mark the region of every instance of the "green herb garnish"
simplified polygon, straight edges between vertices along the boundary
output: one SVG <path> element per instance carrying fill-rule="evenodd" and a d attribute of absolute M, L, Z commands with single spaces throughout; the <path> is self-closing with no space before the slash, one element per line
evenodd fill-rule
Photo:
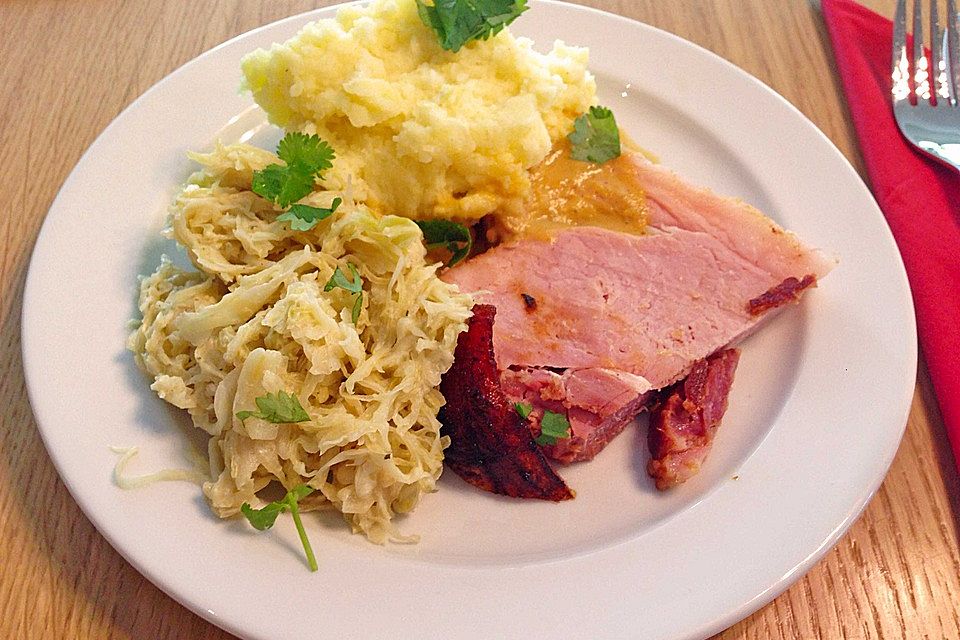
<path fill-rule="evenodd" d="M 524 403 L 515 403 L 514 407 L 517 413 L 524 419 L 528 418 L 533 409 L 532 405 Z"/>
<path fill-rule="evenodd" d="M 242 504 L 241 511 L 253 527 L 261 531 L 269 529 L 274 525 L 278 516 L 285 511 L 289 510 L 293 518 L 299 536 L 304 549 L 310 570 L 317 571 L 318 567 L 316 559 L 300 517 L 298 501 L 312 493 L 314 489 L 306 485 L 299 485 L 287 493 L 283 499 L 268 504 L 260 509 L 254 509 L 246 502 Z"/>
<path fill-rule="evenodd" d="M 285 209 L 291 208 L 277 219 L 290 221 L 293 229 L 301 231 L 309 230 L 321 220 L 332 214 L 340 204 L 340 198 L 335 199 L 330 209 L 293 204 L 313 191 L 314 180 L 325 170 L 330 168 L 335 155 L 333 149 L 316 135 L 308 135 L 297 132 L 290 132 L 278 143 L 277 154 L 286 165 L 271 164 L 253 174 L 252 191 Z"/>
<path fill-rule="evenodd" d="M 418 13 L 423 23 L 434 30 L 443 49 L 456 52 L 467 42 L 477 39 L 486 39 L 500 31 L 527 10 L 526 0 L 434 0 L 433 4 L 428 4 L 421 0 L 417 0 Z"/>
<path fill-rule="evenodd" d="M 314 182 L 314 177 L 310 173 L 297 171 L 278 164 L 271 164 L 261 170 L 253 172 L 252 191 L 284 208 L 310 193 Z"/>
<path fill-rule="evenodd" d="M 342 202 L 341 197 L 335 197 L 329 208 L 324 208 L 301 204 L 293 204 L 290 209 L 276 218 L 277 221 L 288 221 L 292 229 L 299 231 L 308 231 L 313 228 L 316 224 L 334 213 Z"/>
<path fill-rule="evenodd" d="M 445 248 L 452 254 L 445 266 L 449 268 L 468 256 L 472 248 L 472 237 L 468 228 L 462 224 L 447 220 L 440 219 L 436 220 L 421 220 L 416 222 L 423 234 L 425 243 L 428 249 Z"/>
<path fill-rule="evenodd" d="M 363 292 L 362 287 L 362 279 L 358 272 L 356 267 L 351 263 L 347 263 L 352 275 L 352 282 L 348 281 L 344 273 L 337 266 L 329 281 L 325 284 L 324 291 L 328 292 L 336 288 L 340 288 L 352 293 L 357 294 L 352 310 L 352 322 L 356 324 L 360 314 L 362 307 Z"/>
<path fill-rule="evenodd" d="M 254 399 L 259 411 L 244 410 L 236 413 L 236 417 L 242 421 L 252 416 L 272 423 L 295 423 L 309 421 L 310 417 L 304 409 L 295 395 L 281 391 L 276 394 L 267 394 Z"/>
<path fill-rule="evenodd" d="M 588 112 L 578 117 L 574 122 L 574 131 L 567 136 L 572 146 L 571 155 L 574 160 L 593 162 L 600 164 L 617 157 L 621 154 L 619 131 L 612 111 L 604 107 L 592 106 Z"/>
<path fill-rule="evenodd" d="M 570 425 L 567 417 L 562 414 L 556 413 L 549 411 L 545 411 L 540 423 L 541 433 L 536 439 L 537 444 L 544 445 L 554 445 L 560 439 L 565 439 L 570 437 L 569 429 Z"/>

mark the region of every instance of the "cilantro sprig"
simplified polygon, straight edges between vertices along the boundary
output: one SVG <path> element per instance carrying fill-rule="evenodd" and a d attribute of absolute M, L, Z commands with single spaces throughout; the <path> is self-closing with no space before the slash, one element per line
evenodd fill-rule
<path fill-rule="evenodd" d="M 272 423 L 296 423 L 309 421 L 310 417 L 300 403 L 297 396 L 280 390 L 277 394 L 268 394 L 254 398 L 258 411 L 247 410 L 239 411 L 234 415 L 242 421 L 253 416 Z"/>
<path fill-rule="evenodd" d="M 363 291 L 362 287 L 363 281 L 357 269 L 352 263 L 347 263 L 351 273 L 352 281 L 347 280 L 345 275 L 338 266 L 324 288 L 324 292 L 328 292 L 336 288 L 340 288 L 357 295 L 353 305 L 351 317 L 354 324 L 356 324 L 362 308 Z"/>
<path fill-rule="evenodd" d="M 554 445 L 559 439 L 565 439 L 570 437 L 570 425 L 567 417 L 562 414 L 549 411 L 545 411 L 540 423 L 541 433 L 536 439 L 537 444 L 544 445 Z"/>
<path fill-rule="evenodd" d="M 514 404 L 514 407 L 517 413 L 524 419 L 528 418 L 533 409 L 532 405 L 525 403 L 518 403 L 520 402 Z"/>
<path fill-rule="evenodd" d="M 613 114 L 610 109 L 599 106 L 591 106 L 588 112 L 578 117 L 574 122 L 574 131 L 567 136 L 571 144 L 571 157 L 576 160 L 601 164 L 621 155 L 621 149 L 619 131 Z"/>
<path fill-rule="evenodd" d="M 554 445 L 559 439 L 565 439 L 570 437 L 570 425 L 566 416 L 562 414 L 546 410 L 540 422 L 541 432 L 535 440 L 538 445 Z M 514 404 L 514 409 L 522 418 L 527 419 L 533 411 L 533 407 L 531 404 L 518 402 Z"/>
<path fill-rule="evenodd" d="M 300 485 L 287 492 L 283 499 L 268 504 L 260 509 L 254 509 L 246 502 L 242 504 L 241 511 L 251 525 L 258 530 L 262 531 L 272 528 L 280 514 L 289 510 L 293 519 L 311 571 L 318 571 L 318 565 L 300 516 L 298 501 L 312 493 L 314 489 L 306 485 Z"/>
<path fill-rule="evenodd" d="M 323 171 L 330 168 L 335 157 L 333 149 L 317 136 L 296 132 L 288 132 L 278 144 L 277 154 L 285 164 L 272 164 L 253 173 L 252 191 L 287 210 L 276 219 L 290 222 L 292 228 L 299 231 L 309 231 L 320 221 L 331 215 L 342 202 L 340 198 L 335 199 L 329 209 L 294 203 L 311 193 L 315 180 L 320 177 Z"/>
<path fill-rule="evenodd" d="M 310 205 L 298 204 L 293 204 L 290 209 L 276 218 L 277 221 L 285 221 L 289 222 L 292 229 L 299 231 L 308 231 L 321 221 L 332 215 L 342 203 L 341 197 L 335 197 L 329 208 L 315 207 Z"/>
<path fill-rule="evenodd" d="M 500 31 L 527 10 L 526 0 L 434 0 L 432 4 L 428 4 L 422 0 L 417 0 L 418 13 L 423 23 L 435 31 L 442 48 L 456 53 L 467 42 L 477 39 L 486 39 Z"/>
<path fill-rule="evenodd" d="M 472 237 L 469 230 L 465 225 L 448 220 L 439 219 L 437 220 L 421 220 L 416 222 L 423 234 L 425 244 L 428 249 L 446 248 L 452 255 L 445 266 L 449 268 L 466 258 L 472 249 Z"/>

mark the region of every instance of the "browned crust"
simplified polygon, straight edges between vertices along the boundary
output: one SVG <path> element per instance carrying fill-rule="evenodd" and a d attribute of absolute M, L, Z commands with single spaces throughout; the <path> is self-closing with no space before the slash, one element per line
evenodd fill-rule
<path fill-rule="evenodd" d="M 790 302 L 797 302 L 803 290 L 816 285 L 817 280 L 815 275 L 809 274 L 799 280 L 794 277 L 789 277 L 756 298 L 749 301 L 748 306 L 750 314 L 756 316 Z"/>
<path fill-rule="evenodd" d="M 664 390 L 662 402 L 652 410 L 648 434 L 648 446 L 652 456 L 647 468 L 648 474 L 655 479 L 657 488 L 663 490 L 679 485 L 697 473 L 711 446 L 728 404 L 728 398 L 739 359 L 739 349 L 726 349 L 696 363 L 687 377 Z"/>
<path fill-rule="evenodd" d="M 553 470 L 533 438 L 528 422 L 519 415 L 503 393 L 493 350 L 493 325 L 496 308 L 490 305 L 475 305 L 467 331 L 459 336 L 453 365 L 443 377 L 440 386 L 446 402 L 439 414 L 445 433 L 450 436 L 451 444 L 445 452 L 445 462 L 453 471 L 467 482 L 481 489 L 506 496 L 557 501 L 572 499 L 575 494 Z"/>

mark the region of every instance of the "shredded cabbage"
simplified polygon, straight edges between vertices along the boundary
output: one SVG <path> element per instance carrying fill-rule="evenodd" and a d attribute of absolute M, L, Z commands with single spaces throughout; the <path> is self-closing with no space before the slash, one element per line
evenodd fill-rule
<path fill-rule="evenodd" d="M 110 449 L 121 456 L 115 466 L 113 476 L 115 484 L 122 489 L 133 489 L 148 486 L 161 481 L 184 481 L 202 485 L 205 475 L 201 470 L 193 469 L 167 468 L 148 474 L 133 476 L 127 474 L 126 469 L 132 459 L 138 455 L 139 447 L 119 447 L 111 446 Z"/>
<path fill-rule="evenodd" d="M 203 165 L 175 200 L 168 233 L 186 248 L 198 271 L 185 271 L 163 258 L 157 271 L 141 282 L 140 307 L 143 319 L 128 341 L 139 365 L 154 379 L 151 387 L 163 399 L 189 412 L 195 426 L 210 434 L 209 453 L 211 478 L 202 488 L 212 508 L 221 518 L 236 515 L 244 502 L 257 503 L 256 493 L 275 480 L 288 490 L 303 483 L 317 489 L 318 501 L 339 508 L 355 532 L 363 532 L 371 541 L 403 540 L 392 523 L 393 514 L 411 511 L 424 493 L 434 491 L 448 439 L 441 435 L 437 414 L 444 401 L 437 386 L 451 364 L 458 334 L 466 328 L 472 298 L 436 277 L 437 264 L 427 264 L 420 229 L 407 218 L 377 215 L 342 193 L 318 191 L 303 201 L 327 207 L 335 196 L 345 200 L 335 214 L 309 231 L 297 232 L 274 220 L 281 211 L 249 190 L 253 171 L 277 160 L 274 155 L 247 145 L 232 145 L 192 157 Z M 241 422 L 235 415 L 238 411 L 256 409 L 255 398 L 280 391 L 295 394 L 310 417 L 310 422 L 277 425 L 252 416 Z M 356 265 L 363 280 L 363 306 L 356 325 L 350 320 L 354 294 L 341 289 L 323 290 L 337 266 L 346 272 L 348 263 Z"/>

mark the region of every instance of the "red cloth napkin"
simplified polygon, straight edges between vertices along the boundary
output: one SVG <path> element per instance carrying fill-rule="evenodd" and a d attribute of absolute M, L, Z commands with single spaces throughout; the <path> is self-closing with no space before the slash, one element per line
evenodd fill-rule
<path fill-rule="evenodd" d="M 895 122 L 890 102 L 891 79 L 892 22 L 850 0 L 822 0 L 822 10 L 833 45 L 837 64 L 874 194 L 896 239 L 908 273 L 916 309 L 919 338 L 956 460 L 960 469 L 960 175 L 919 152 L 902 137 Z"/>

